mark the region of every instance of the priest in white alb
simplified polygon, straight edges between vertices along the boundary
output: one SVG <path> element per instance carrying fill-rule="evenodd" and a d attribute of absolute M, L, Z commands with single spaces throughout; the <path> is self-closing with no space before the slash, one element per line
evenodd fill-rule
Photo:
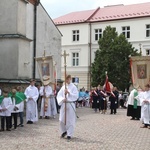
<path fill-rule="evenodd" d="M 30 82 L 30 86 L 27 87 L 24 94 L 25 94 L 26 98 L 27 98 L 26 101 L 26 116 L 27 124 L 32 124 L 37 121 L 38 121 L 38 115 L 37 104 L 37 100 L 39 96 L 39 93 L 37 87 L 35 87 L 35 81 L 33 78 Z"/>
<path fill-rule="evenodd" d="M 76 119 L 75 106 L 75 102 L 78 98 L 78 91 L 76 86 L 72 83 L 71 82 L 71 77 L 69 74 L 66 78 L 66 90 L 64 85 L 63 87 L 62 87 L 58 93 L 57 98 L 58 104 L 61 106 L 59 119 L 60 123 L 60 127 L 61 137 L 64 138 L 67 134 L 67 139 L 70 140 L 73 135 L 75 126 Z M 66 119 L 65 116 L 65 102 L 66 104 Z M 66 97 L 65 99 L 65 95 L 66 93 Z"/>
<path fill-rule="evenodd" d="M 130 92 L 130 94 L 128 98 L 127 105 L 127 116 L 131 116 L 132 117 L 131 120 L 135 120 L 135 119 L 139 120 L 141 117 L 141 108 L 140 101 L 137 97 L 141 96 L 140 95 L 139 88 L 141 87 L 137 84 L 135 84 L 133 85 L 134 89 Z"/>
<path fill-rule="evenodd" d="M 145 87 L 145 92 L 143 92 L 143 94 L 139 98 L 141 102 L 141 120 L 144 125 L 140 127 L 143 128 L 147 128 L 148 127 L 149 129 L 150 123 L 150 86 L 148 83 Z"/>
<path fill-rule="evenodd" d="M 50 77 L 48 76 L 44 76 L 43 79 L 43 85 L 40 89 L 40 96 L 42 96 L 41 107 L 40 115 L 40 119 L 43 119 L 41 118 L 45 117 L 45 119 L 49 119 L 49 118 L 51 115 L 51 104 L 50 97 L 52 94 L 53 93 L 52 90 L 51 86 L 49 86 L 50 82 Z"/>

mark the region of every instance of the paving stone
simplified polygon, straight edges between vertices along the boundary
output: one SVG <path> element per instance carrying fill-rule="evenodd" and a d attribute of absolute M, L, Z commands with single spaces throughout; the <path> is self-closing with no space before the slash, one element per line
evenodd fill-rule
<path fill-rule="evenodd" d="M 118 109 L 118 113 L 115 115 L 109 115 L 110 111 L 108 109 L 107 114 L 96 113 L 90 108 L 81 108 L 76 110 L 80 118 L 77 120 L 74 137 L 69 143 L 66 139 L 60 139 L 58 115 L 55 119 L 48 119 L 50 120 L 42 119 L 35 124 L 30 125 L 26 124 L 23 128 L 21 127 L 17 128 L 17 131 L 13 130 L 10 132 L 5 131 L 0 133 L 0 140 L 1 144 L 0 149 L 11 150 L 150 150 L 150 129 L 140 129 L 141 123 L 140 121 L 131 121 L 130 118 L 126 116 L 126 109 Z"/>

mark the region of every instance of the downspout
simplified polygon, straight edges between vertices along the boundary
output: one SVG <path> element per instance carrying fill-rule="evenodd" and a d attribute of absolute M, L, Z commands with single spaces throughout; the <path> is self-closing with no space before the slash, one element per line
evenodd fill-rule
<path fill-rule="evenodd" d="M 33 73 L 32 78 L 34 78 L 35 80 L 36 74 L 36 59 L 35 61 L 36 53 L 36 42 L 37 28 L 37 6 L 39 5 L 40 1 L 41 0 L 36 0 L 35 4 L 34 5 L 34 24 L 33 39 Z"/>
<path fill-rule="evenodd" d="M 90 59 L 89 72 L 89 77 L 90 89 L 91 87 L 91 83 L 92 79 L 91 72 L 92 58 L 92 25 L 90 21 L 90 20 L 100 9 L 100 7 L 98 7 L 89 17 L 89 18 L 85 21 L 89 23 L 89 26 L 90 30 L 89 28 L 90 32 L 89 30 L 90 34 L 89 45 L 89 50 L 90 52 L 89 51 Z"/>
<path fill-rule="evenodd" d="M 91 83 L 92 79 L 91 74 L 91 70 L 92 56 L 92 30 L 91 23 L 89 23 L 90 31 L 90 40 L 89 44 L 90 56 L 90 63 L 89 70 L 90 80 L 89 78 L 90 86 L 90 90 L 91 88 Z"/>

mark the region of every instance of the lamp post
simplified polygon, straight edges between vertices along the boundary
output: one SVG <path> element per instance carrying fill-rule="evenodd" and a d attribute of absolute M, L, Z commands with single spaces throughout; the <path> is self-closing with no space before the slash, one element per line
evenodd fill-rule
<path fill-rule="evenodd" d="M 140 50 L 140 55 L 142 55 L 142 49 L 141 48 L 142 44 L 140 42 L 139 46 Z"/>

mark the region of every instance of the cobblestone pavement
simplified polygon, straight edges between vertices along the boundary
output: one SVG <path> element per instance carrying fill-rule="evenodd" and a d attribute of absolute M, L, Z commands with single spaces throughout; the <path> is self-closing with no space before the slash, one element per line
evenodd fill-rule
<path fill-rule="evenodd" d="M 58 115 L 56 119 L 45 120 L 45 119 L 41 120 L 37 123 L 32 125 L 26 125 L 22 128 L 20 127 L 15 131 L 14 129 L 10 132 L 7 131 L 0 133 L 0 150 L 150 150 L 150 129 L 141 129 L 140 126 L 141 125 L 140 121 L 131 121 L 129 117 L 126 117 L 126 110 L 122 109 L 119 109 L 117 115 L 110 115 L 108 110 L 107 114 L 104 115 L 99 113 L 94 113 L 92 109 L 88 108 L 78 108 L 77 111 L 80 118 L 77 121 L 75 132 L 75 135 L 69 143 L 66 139 L 60 139 L 59 129 Z"/>

